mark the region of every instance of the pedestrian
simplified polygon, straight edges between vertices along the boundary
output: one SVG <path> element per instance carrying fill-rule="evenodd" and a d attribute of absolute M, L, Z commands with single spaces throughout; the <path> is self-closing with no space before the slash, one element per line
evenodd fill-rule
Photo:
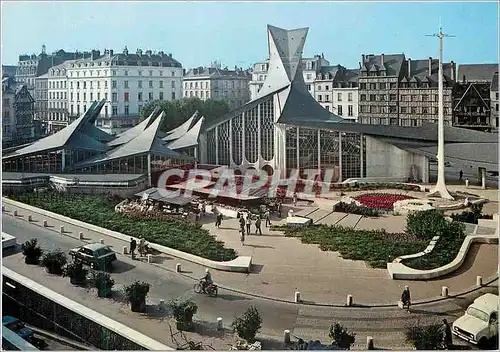
<path fill-rule="evenodd" d="M 261 234 L 262 236 L 261 225 L 261 220 L 260 216 L 257 216 L 255 223 L 256 229 L 255 235 L 256 233 L 256 236 L 258 231 L 260 236 Z"/>
<path fill-rule="evenodd" d="M 243 214 L 241 214 L 239 219 L 240 227 L 240 228 L 244 230 L 245 224 L 245 220 L 243 216 Z"/>
<path fill-rule="evenodd" d="M 251 223 L 252 223 L 250 214 L 248 214 L 246 220 L 246 232 L 249 236 L 251 232 Z"/>
<path fill-rule="evenodd" d="M 265 213 L 265 223 L 266 227 L 271 226 L 270 216 L 270 212 L 268 208 Z"/>
<path fill-rule="evenodd" d="M 135 250 L 137 246 L 137 243 L 135 239 L 131 237 L 130 240 L 130 250 L 131 258 L 134 259 L 135 259 Z"/>
<path fill-rule="evenodd" d="M 470 179 L 466 178 L 465 183 L 466 188 L 469 188 L 469 180 Z"/>
<path fill-rule="evenodd" d="M 452 338 L 452 333 L 451 328 L 448 322 L 447 323 L 447 319 L 442 319 L 443 324 L 441 328 L 441 334 L 443 343 L 443 347 L 446 349 L 450 349 L 453 347 Z"/>
<path fill-rule="evenodd" d="M 244 246 L 245 236 L 244 228 L 240 228 L 239 235 L 240 233 L 240 239 L 242 246 Z"/>
<path fill-rule="evenodd" d="M 282 213 L 281 212 L 281 203 L 280 201 L 277 205 L 277 210 L 279 218 L 281 218 Z"/>
<path fill-rule="evenodd" d="M 410 313 L 410 310 L 411 300 L 409 286 L 405 286 L 405 287 L 401 296 L 402 307 L 404 310 L 406 306 L 406 308 L 408 313 Z"/>
<path fill-rule="evenodd" d="M 142 236 L 140 239 L 139 246 L 139 252 L 141 257 L 145 255 L 144 251 L 145 247 L 145 240 Z"/>
<path fill-rule="evenodd" d="M 464 171 L 460 170 L 459 175 L 459 180 L 461 181 L 463 177 L 463 172 Z"/>
<path fill-rule="evenodd" d="M 293 205 L 296 206 L 297 204 L 297 195 L 295 192 L 292 199 L 293 203 Z"/>
<path fill-rule="evenodd" d="M 220 213 L 218 213 L 217 216 L 217 222 L 216 224 L 217 228 L 220 228 L 221 222 L 222 224 L 223 215 Z"/>

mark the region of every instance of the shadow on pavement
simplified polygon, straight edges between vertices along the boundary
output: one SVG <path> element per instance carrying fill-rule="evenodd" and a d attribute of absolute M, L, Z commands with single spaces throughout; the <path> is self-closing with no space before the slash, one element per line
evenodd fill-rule
<path fill-rule="evenodd" d="M 259 274 L 262 270 L 264 266 L 265 265 L 257 264 L 251 264 L 251 266 L 249 274 Z"/>
<path fill-rule="evenodd" d="M 248 244 L 245 246 L 256 248 L 263 248 L 274 249 L 276 248 L 272 246 L 260 245 L 256 245 Z"/>
<path fill-rule="evenodd" d="M 473 243 L 470 247 L 466 256 L 464 263 L 455 271 L 447 275 L 432 279 L 426 281 L 430 281 L 428 282 L 442 280 L 452 278 L 459 276 L 463 274 L 467 271 L 472 268 L 476 259 L 478 253 L 480 249 L 480 246 L 486 246 L 489 244 L 479 244 Z"/>
<path fill-rule="evenodd" d="M 251 300 L 251 299 L 246 297 L 229 294 L 218 294 L 217 298 L 218 297 L 224 300 L 231 301 L 238 301 Z"/>
<path fill-rule="evenodd" d="M 115 261 L 112 265 L 110 272 L 113 273 L 117 274 L 126 272 L 131 270 L 135 268 L 136 266 L 117 260 L 119 261 Z"/>

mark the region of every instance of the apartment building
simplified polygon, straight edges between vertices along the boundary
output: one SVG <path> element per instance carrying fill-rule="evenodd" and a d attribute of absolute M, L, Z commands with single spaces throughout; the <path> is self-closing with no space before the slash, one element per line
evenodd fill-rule
<path fill-rule="evenodd" d="M 427 122 L 437 122 L 438 116 L 438 80 L 439 60 L 430 58 L 426 60 L 416 60 L 406 59 L 404 54 L 378 55 L 363 55 L 360 63 L 359 90 L 359 113 L 358 122 L 372 124 L 411 126 L 419 126 Z M 451 125 L 452 117 L 452 92 L 455 80 L 455 67 L 453 62 L 443 64 L 444 110 L 444 120 L 446 125 Z"/>
<path fill-rule="evenodd" d="M 61 64 L 53 67 L 49 69 L 48 74 L 48 117 L 46 121 L 47 127 L 49 133 L 55 133 L 69 124 L 68 101 L 68 68 L 78 60 L 69 60 Z"/>
<path fill-rule="evenodd" d="M 326 66 L 321 68 L 316 77 L 314 84 L 314 98 L 326 109 L 346 119 L 357 121 L 358 113 L 358 87 L 359 69 L 348 69 L 340 65 L 336 66 Z"/>
<path fill-rule="evenodd" d="M 191 69 L 183 76 L 183 97 L 197 97 L 204 101 L 207 99 L 223 100 L 228 104 L 231 110 L 235 109 L 247 103 L 250 99 L 249 83 L 252 77 L 249 72 L 235 66 L 234 71 L 227 68 L 222 69 L 216 65 L 212 65 L 212 67 L 200 67 Z"/>
<path fill-rule="evenodd" d="M 322 67 L 325 67 L 330 65 L 329 61 L 325 59 L 323 54 L 321 55 L 316 55 L 312 58 L 302 58 L 301 62 L 302 66 L 304 80 L 311 95 L 315 96 L 315 80 Z M 265 60 L 267 61 L 255 63 L 252 70 L 252 78 L 249 84 L 250 90 L 250 96 L 251 100 L 255 99 L 265 80 L 269 67 L 269 59 Z"/>
<path fill-rule="evenodd" d="M 34 91 L 35 93 L 34 99 L 35 97 L 35 119 L 41 121 L 45 124 L 49 120 L 48 105 L 48 73 L 47 73 L 35 78 L 35 87 Z"/>
<path fill-rule="evenodd" d="M 83 113 L 94 100 L 106 99 L 106 103 L 101 112 L 101 117 L 118 116 L 139 116 L 140 111 L 146 103 L 156 100 L 173 100 L 181 98 L 183 72 L 182 65 L 169 54 L 166 54 L 162 51 L 154 54 L 150 49 L 143 52 L 140 48 L 132 55 L 125 46 L 122 53 L 116 53 L 112 50 L 106 50 L 102 56 L 99 50 L 92 50 L 90 58 L 75 61 L 70 63 L 67 69 L 68 80 L 67 87 L 67 103 L 70 119 L 74 116 Z"/>
<path fill-rule="evenodd" d="M 498 122 L 496 116 L 498 116 L 498 111 L 494 101 L 498 101 L 498 94 L 492 94 L 493 83 L 495 75 L 498 76 L 498 64 L 465 64 L 459 66 L 457 81 L 454 91 L 453 114 L 453 125 L 455 126 L 485 131 L 498 127 Z M 498 93 L 498 83 L 496 87 Z"/>

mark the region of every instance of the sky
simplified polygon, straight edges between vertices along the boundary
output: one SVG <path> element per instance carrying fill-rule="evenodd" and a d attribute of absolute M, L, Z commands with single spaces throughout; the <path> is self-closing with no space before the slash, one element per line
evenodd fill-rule
<path fill-rule="evenodd" d="M 266 24 L 288 29 L 309 27 L 303 57 L 311 57 L 315 54 L 323 54 L 332 65 L 340 64 L 349 68 L 357 68 L 362 54 L 403 53 L 414 60 L 438 56 L 438 39 L 424 36 L 437 32 L 440 21 L 444 32 L 457 36 L 444 41 L 444 60 L 459 63 L 498 63 L 498 2 L 303 2 L 119 2 L 65 2 L 61 1 L 41 2 L 2 1 L 1 47 L 3 64 L 16 65 L 20 54 L 40 53 L 43 43 L 49 53 L 62 49 L 69 51 L 88 51 L 98 48 L 102 53 L 106 47 L 120 53 L 126 45 L 131 53 L 137 49 L 169 52 L 186 68 L 210 65 L 213 60 L 221 61 L 222 66 L 249 68 L 253 63 L 265 60 L 268 56 Z"/>

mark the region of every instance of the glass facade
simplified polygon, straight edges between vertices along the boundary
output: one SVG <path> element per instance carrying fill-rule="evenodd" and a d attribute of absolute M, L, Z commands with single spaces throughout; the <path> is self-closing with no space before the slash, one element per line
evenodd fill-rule
<path fill-rule="evenodd" d="M 320 130 L 320 164 L 322 169 L 333 169 L 339 166 L 339 132 L 334 131 Z"/>
<path fill-rule="evenodd" d="M 218 162 L 222 165 L 230 165 L 230 143 L 229 124 L 229 120 L 218 127 L 218 137 L 217 141 L 218 145 L 219 158 Z"/>
<path fill-rule="evenodd" d="M 232 153 L 233 161 L 237 166 L 242 164 L 243 141 L 242 114 L 232 119 Z"/>
<path fill-rule="evenodd" d="M 342 142 L 342 180 L 345 180 L 349 178 L 360 177 L 361 175 L 361 135 L 357 133 L 347 133 L 341 132 Z"/>
<path fill-rule="evenodd" d="M 214 129 L 207 131 L 207 162 L 210 164 L 217 164 L 216 155 L 216 134 L 215 136 L 216 130 Z"/>
<path fill-rule="evenodd" d="M 289 170 L 298 168 L 297 161 L 297 127 L 286 127 L 286 153 L 285 157 L 286 163 L 286 168 Z"/>
<path fill-rule="evenodd" d="M 260 139 L 261 143 L 261 154 L 264 160 L 269 161 L 274 158 L 274 107 L 273 100 L 268 100 L 260 105 L 260 120 L 261 124 L 260 129 L 261 135 Z"/>
<path fill-rule="evenodd" d="M 259 154 L 258 145 L 259 147 L 258 134 L 259 130 L 258 115 L 258 105 L 248 111 L 245 115 L 244 123 L 245 127 L 245 157 L 248 162 L 253 163 L 257 162 Z"/>

